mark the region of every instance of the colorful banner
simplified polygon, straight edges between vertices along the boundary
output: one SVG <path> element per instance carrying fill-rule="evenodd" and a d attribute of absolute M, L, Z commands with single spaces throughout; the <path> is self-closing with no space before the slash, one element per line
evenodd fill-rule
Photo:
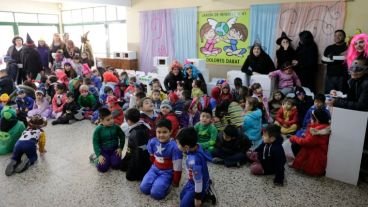
<path fill-rule="evenodd" d="M 246 10 L 219 11 L 199 12 L 198 17 L 198 57 L 201 59 L 205 59 L 207 64 L 232 65 L 242 66 L 248 54 L 250 41 L 249 35 L 250 33 L 249 28 L 249 9 Z"/>

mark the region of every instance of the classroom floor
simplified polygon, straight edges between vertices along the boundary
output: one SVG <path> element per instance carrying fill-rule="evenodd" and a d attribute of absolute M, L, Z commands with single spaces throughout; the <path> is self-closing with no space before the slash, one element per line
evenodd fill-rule
<path fill-rule="evenodd" d="M 7 177 L 4 174 L 10 155 L 0 157 L 0 207 L 24 207 L 33 206 L 37 207 L 62 206 L 72 207 L 77 206 L 87 207 L 106 206 L 127 206 L 131 207 L 138 206 L 178 206 L 180 188 L 173 188 L 168 196 L 163 201 L 156 201 L 139 192 L 139 182 L 127 182 L 124 171 L 110 171 L 104 174 L 98 173 L 95 167 L 90 163 L 88 158 L 92 150 L 92 143 L 91 139 L 94 126 L 87 121 L 82 121 L 67 126 L 63 125 L 53 126 L 49 125 L 45 128 L 47 139 L 46 148 L 48 152 L 33 166 L 23 173 Z M 362 184 L 358 187 L 331 180 L 326 178 L 314 178 L 306 176 L 286 167 L 286 182 L 284 187 L 273 187 L 273 176 L 256 177 L 250 174 L 248 167 L 234 168 L 230 169 L 220 166 L 209 164 L 210 175 L 214 181 L 218 199 L 218 206 L 223 207 L 232 206 L 256 206 L 260 207 L 271 206 L 368 206 L 368 184 Z"/>

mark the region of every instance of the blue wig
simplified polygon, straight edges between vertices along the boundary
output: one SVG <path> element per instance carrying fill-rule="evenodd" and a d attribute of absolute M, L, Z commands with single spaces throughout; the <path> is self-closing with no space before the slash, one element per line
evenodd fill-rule
<path fill-rule="evenodd" d="M 185 78 L 187 77 L 187 73 L 186 73 L 188 68 L 191 68 L 192 70 L 192 77 L 193 79 L 197 79 L 199 74 L 200 74 L 200 71 L 192 64 L 185 64 L 183 68 L 183 77 Z"/>

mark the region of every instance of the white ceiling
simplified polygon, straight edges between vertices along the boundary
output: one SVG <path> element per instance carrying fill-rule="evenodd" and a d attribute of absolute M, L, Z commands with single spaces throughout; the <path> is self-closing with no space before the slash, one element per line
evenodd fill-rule
<path fill-rule="evenodd" d="M 132 3 L 131 0 L 32 0 L 30 1 L 45 2 L 52 2 L 66 4 L 86 4 L 90 5 L 97 4 L 101 5 L 101 4 L 105 5 L 109 5 L 124 6 L 130 7 Z"/>

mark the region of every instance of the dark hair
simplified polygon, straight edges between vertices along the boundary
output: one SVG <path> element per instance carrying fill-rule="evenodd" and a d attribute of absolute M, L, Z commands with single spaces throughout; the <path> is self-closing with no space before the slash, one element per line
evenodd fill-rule
<path fill-rule="evenodd" d="M 133 81 L 136 82 L 137 80 L 138 79 L 134 76 L 133 76 L 129 78 L 129 81 Z"/>
<path fill-rule="evenodd" d="M 279 126 L 275 124 L 271 124 L 267 125 L 267 126 L 264 131 L 266 133 L 271 137 L 275 137 L 276 139 L 281 136 L 281 130 L 280 126 Z"/>
<path fill-rule="evenodd" d="M 242 79 L 237 77 L 237 78 L 234 79 L 234 85 L 237 86 L 241 87 L 242 85 Z"/>
<path fill-rule="evenodd" d="M 228 111 L 228 110 L 230 103 L 229 101 L 224 101 L 222 102 L 216 106 L 215 111 L 215 116 L 219 118 L 222 118 L 224 116 L 223 113 L 227 113 Z"/>
<path fill-rule="evenodd" d="M 252 107 L 252 111 L 254 111 L 258 109 L 259 107 L 260 109 L 260 103 L 257 98 L 253 97 L 248 97 L 247 100 L 248 105 L 251 105 Z"/>
<path fill-rule="evenodd" d="M 191 100 L 191 92 L 188 90 L 184 90 L 182 93 L 182 95 L 185 101 L 186 100 Z"/>
<path fill-rule="evenodd" d="M 202 87 L 202 81 L 198 79 L 196 79 L 193 81 L 196 86 L 201 89 Z"/>
<path fill-rule="evenodd" d="M 134 108 L 132 108 L 128 109 L 125 113 L 125 116 L 124 116 L 126 120 L 130 120 L 131 122 L 136 123 L 140 120 L 140 114 L 139 110 Z"/>
<path fill-rule="evenodd" d="M 16 43 L 15 44 L 16 40 L 16 39 L 20 39 L 22 42 L 23 45 L 24 43 L 24 42 L 23 38 L 17 35 L 12 39 L 12 42 L 14 46 Z"/>
<path fill-rule="evenodd" d="M 313 34 L 309 31 L 306 30 L 301 32 L 300 31 L 299 36 L 300 40 L 303 45 L 315 44 Z"/>
<path fill-rule="evenodd" d="M 59 90 L 65 91 L 66 89 L 66 87 L 64 83 L 59 83 L 56 85 L 56 89 Z"/>
<path fill-rule="evenodd" d="M 105 95 L 106 94 L 110 92 L 113 91 L 111 87 L 109 86 L 105 86 L 104 91 Z"/>
<path fill-rule="evenodd" d="M 315 102 L 317 100 L 322 102 L 325 103 L 326 99 L 325 95 L 323 94 L 317 94 L 314 99 Z"/>
<path fill-rule="evenodd" d="M 248 97 L 249 93 L 249 88 L 245 86 L 242 86 L 240 87 L 241 91 L 241 95 L 240 93 L 241 98 L 243 98 Z"/>
<path fill-rule="evenodd" d="M 273 103 L 277 101 L 276 99 L 275 101 L 275 96 L 276 94 L 280 94 L 281 95 L 281 99 L 282 101 L 285 97 L 285 95 L 279 90 L 275 90 L 274 92 L 273 90 L 272 96 L 272 100 L 271 98 L 270 103 Z"/>
<path fill-rule="evenodd" d="M 191 148 L 195 147 L 197 144 L 198 140 L 198 136 L 194 128 L 192 127 L 187 127 L 189 128 L 184 128 L 179 131 L 176 137 L 176 139 L 182 147 L 183 146 L 188 146 Z"/>
<path fill-rule="evenodd" d="M 154 93 L 159 93 L 160 95 L 160 91 L 156 89 L 152 91 L 152 95 Z"/>
<path fill-rule="evenodd" d="M 102 120 L 106 118 L 107 116 L 111 115 L 111 111 L 109 109 L 105 108 L 101 108 L 97 111 L 99 111 L 99 119 Z"/>
<path fill-rule="evenodd" d="M 188 100 L 184 102 L 184 106 L 183 107 L 184 111 L 189 111 L 190 106 L 192 102 L 191 100 Z"/>
<path fill-rule="evenodd" d="M 291 62 L 289 61 L 285 61 L 281 66 L 280 70 L 281 68 L 281 70 L 285 70 L 290 68 L 293 69 L 293 66 Z"/>
<path fill-rule="evenodd" d="M 340 29 L 337 30 L 333 33 L 335 34 L 339 32 L 343 34 L 344 40 L 346 38 L 346 34 L 344 30 Z"/>
<path fill-rule="evenodd" d="M 49 78 L 48 78 L 51 83 L 54 83 L 58 81 L 56 80 L 58 80 L 56 76 L 49 76 Z"/>
<path fill-rule="evenodd" d="M 135 97 L 137 97 L 141 99 L 145 98 L 146 96 L 146 94 L 142 91 L 137 93 L 136 92 Z"/>
<path fill-rule="evenodd" d="M 141 101 L 136 105 L 140 108 L 141 107 L 143 107 L 143 102 L 146 100 L 150 100 L 152 103 L 152 99 L 149 97 L 143 97 L 142 99 L 141 97 Z M 137 92 L 136 96 L 138 94 Z"/>
<path fill-rule="evenodd" d="M 255 91 L 259 88 L 263 88 L 262 87 L 260 83 L 254 83 L 250 86 L 249 91 L 249 95 L 252 96 L 254 92 Z"/>
<path fill-rule="evenodd" d="M 240 134 L 238 128 L 233 125 L 227 125 L 224 129 L 224 134 L 230 137 L 240 137 Z"/>
<path fill-rule="evenodd" d="M 169 120 L 165 119 L 161 119 L 161 121 L 160 119 L 156 125 L 156 129 L 159 128 L 165 127 L 166 128 L 170 130 L 170 132 L 172 128 L 172 124 Z"/>
<path fill-rule="evenodd" d="M 184 87 L 185 85 L 184 81 L 177 81 L 177 86 L 179 86 Z"/>
<path fill-rule="evenodd" d="M 83 81 L 85 84 L 86 85 L 91 85 L 92 81 L 91 78 L 85 77 L 83 80 Z"/>
<path fill-rule="evenodd" d="M 210 108 L 204 108 L 206 109 L 202 110 L 201 114 L 204 113 L 209 114 L 212 118 L 212 110 L 211 112 Z"/>
<path fill-rule="evenodd" d="M 41 84 L 42 83 L 46 83 L 47 79 L 47 76 L 46 75 L 42 75 L 40 79 Z"/>
<path fill-rule="evenodd" d="M 69 91 L 69 92 L 66 93 L 66 97 L 70 98 L 70 97 L 74 98 L 74 94 L 73 93 Z"/>
<path fill-rule="evenodd" d="M 322 109 L 317 109 L 312 112 L 312 118 L 313 120 L 317 120 L 319 123 L 324 124 L 329 124 L 330 118 L 329 114 L 324 110 Z"/>

